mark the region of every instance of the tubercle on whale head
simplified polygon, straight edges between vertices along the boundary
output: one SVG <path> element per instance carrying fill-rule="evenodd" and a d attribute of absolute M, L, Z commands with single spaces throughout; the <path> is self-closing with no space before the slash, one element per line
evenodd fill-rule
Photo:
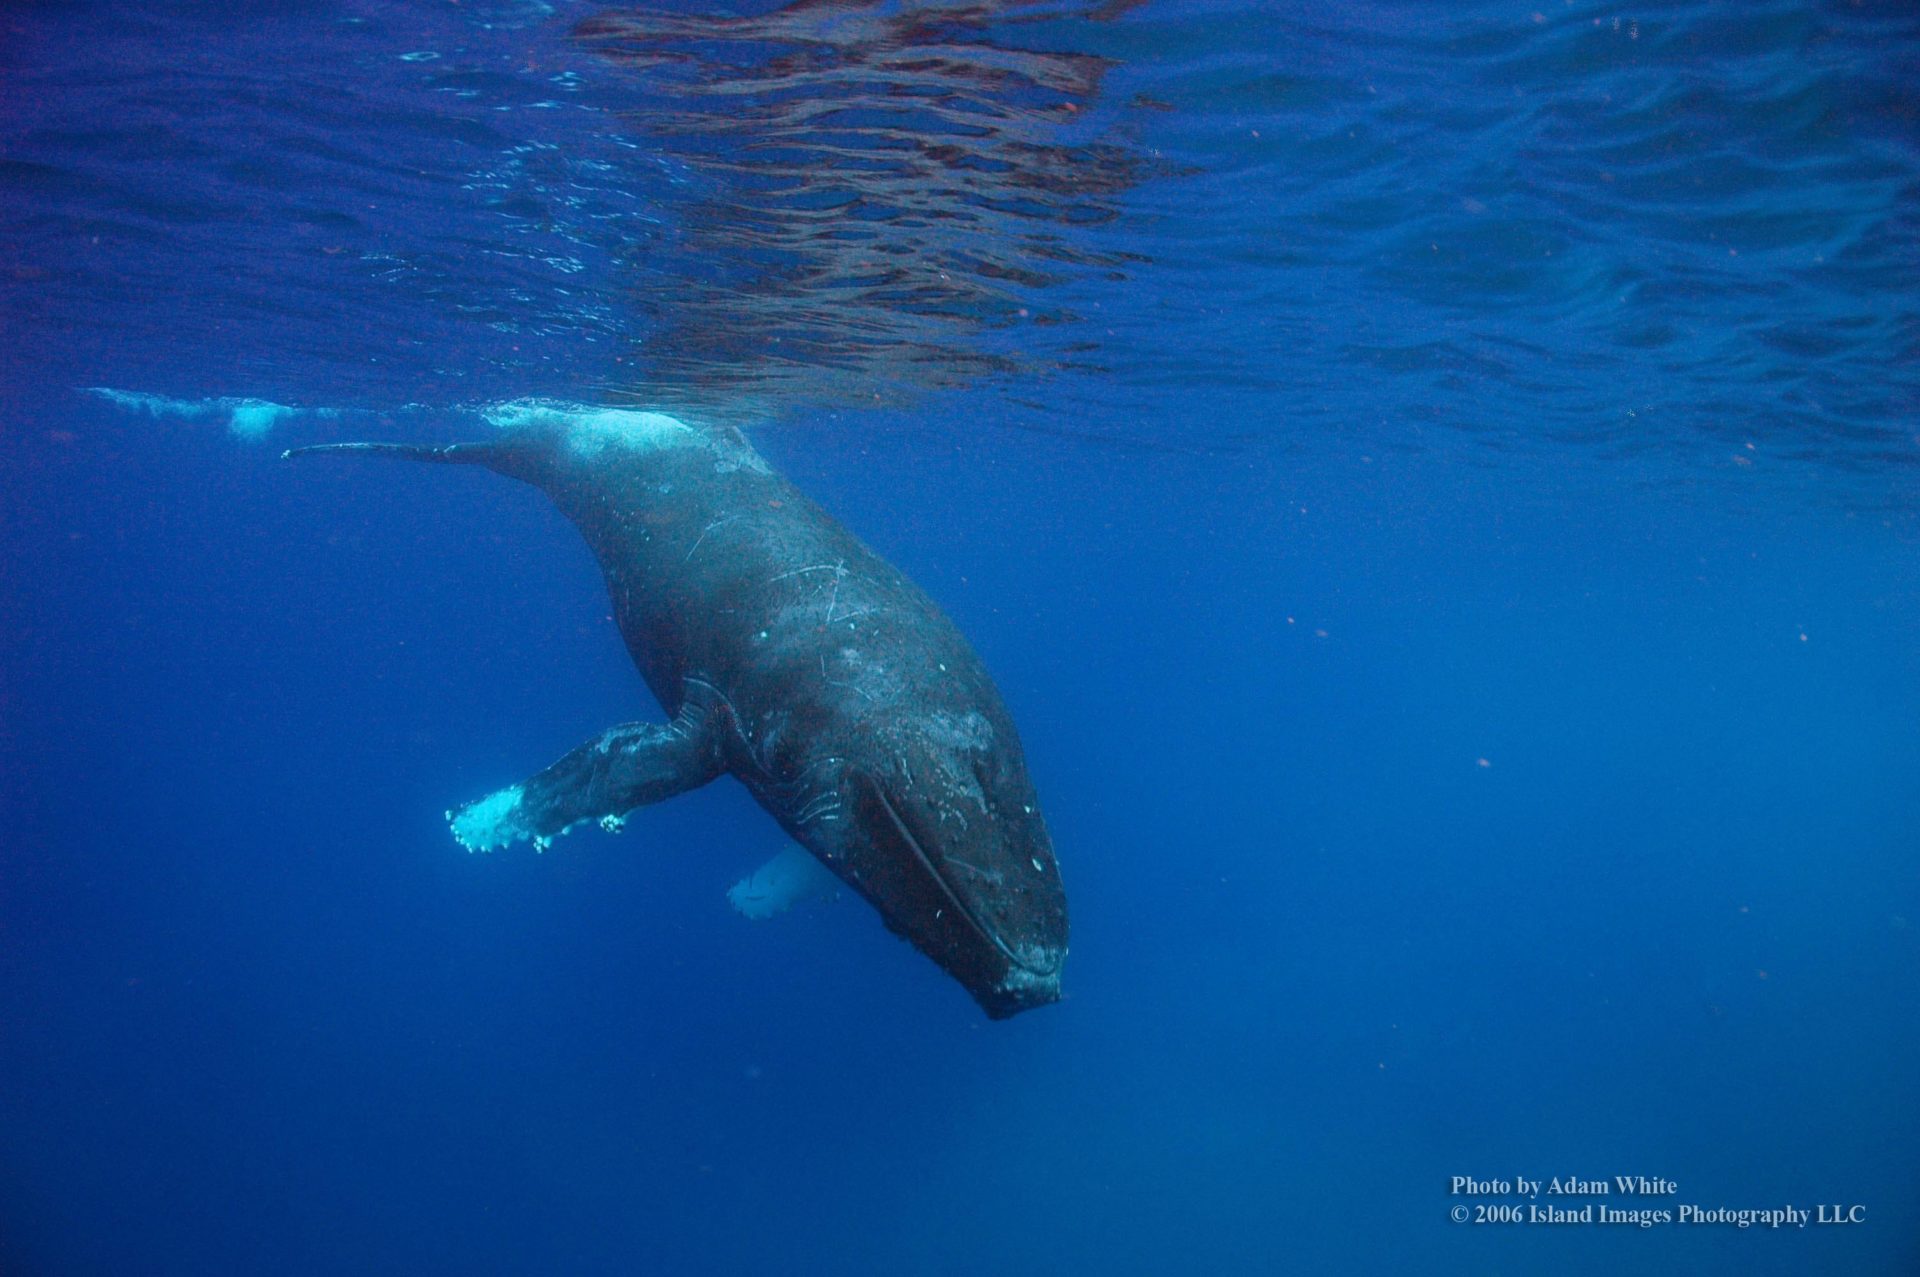
<path fill-rule="evenodd" d="M 935 961 L 965 987 L 991 1019 L 1002 1019 L 1058 1000 L 1068 938 L 1065 895 L 1047 832 L 1018 759 L 1000 751 L 970 751 L 924 737 L 911 756 L 903 752 L 884 762 L 848 767 L 844 785 L 851 824 L 841 872 L 877 907 L 887 926 Z"/>

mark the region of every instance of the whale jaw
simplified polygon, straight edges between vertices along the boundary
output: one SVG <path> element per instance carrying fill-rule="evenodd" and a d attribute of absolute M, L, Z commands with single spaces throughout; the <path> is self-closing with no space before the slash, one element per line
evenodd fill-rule
<path fill-rule="evenodd" d="M 991 1019 L 999 1020 L 1060 1000 L 1060 975 L 1067 951 L 1067 911 L 1050 845 L 1033 803 L 1019 803 L 1010 818 L 999 803 L 983 802 L 966 821 L 951 817 L 961 793 L 928 785 L 935 768 L 919 767 L 916 784 L 855 766 L 844 778 L 851 824 L 837 856 L 828 858 L 838 873 L 873 904 L 890 930 L 906 939 L 962 985 Z M 965 795 L 977 802 L 983 795 L 975 789 Z"/>
<path fill-rule="evenodd" d="M 1024 1011 L 1060 1001 L 1060 972 L 1065 956 L 1065 949 L 1037 952 L 1034 967 L 1013 963 L 999 983 L 984 990 L 970 990 L 990 1019 L 1005 1019 Z"/>

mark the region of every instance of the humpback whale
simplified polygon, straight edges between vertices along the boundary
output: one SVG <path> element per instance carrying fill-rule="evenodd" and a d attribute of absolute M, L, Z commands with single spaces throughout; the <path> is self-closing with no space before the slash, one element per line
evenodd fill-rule
<path fill-rule="evenodd" d="M 530 841 L 541 847 L 582 821 L 617 830 L 629 812 L 732 774 L 800 847 L 878 911 L 886 926 L 945 969 L 995 1020 L 1057 1000 L 1068 937 L 1065 889 L 1015 728 L 982 662 L 954 624 L 923 591 L 774 470 L 736 427 L 689 422 L 660 413 L 523 400 L 489 409 L 493 439 L 435 447 L 388 443 L 338 443 L 291 449 L 286 456 L 372 456 L 479 466 L 541 488 L 583 535 L 603 571 L 619 632 L 666 720 L 618 724 L 526 780 L 447 813 L 454 836 L 472 851 Z"/>

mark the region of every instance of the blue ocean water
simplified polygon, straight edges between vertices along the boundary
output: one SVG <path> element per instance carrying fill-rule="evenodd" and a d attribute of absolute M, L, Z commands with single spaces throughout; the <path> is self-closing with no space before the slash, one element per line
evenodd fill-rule
<path fill-rule="evenodd" d="M 1920 20 L 1907 4 L 866 4 L 851 0 L 641 11 L 526 0 L 11 7 L 0 18 L 0 814 L 0 1274 L 636 1273 L 1911 1272 L 1920 1266 L 1920 644 Z M 535 492 L 476 472 L 281 464 L 282 447 L 339 439 L 471 439 L 484 404 L 531 395 L 737 418 L 774 462 L 934 595 L 979 647 L 1019 723 L 1069 887 L 1074 938 L 1063 1003 L 996 1024 L 855 900 L 751 924 L 728 910 L 724 888 L 781 848 L 776 827 L 727 781 L 536 854 L 459 852 L 441 812 L 529 772 L 610 723 L 657 714 L 611 626 L 601 577 L 572 528 Z M 1473 1222 L 1477 1207 L 1837 1212 L 1847 1224 Z M 1451 1192 L 1455 1178 L 1674 1181 L 1656 1197 Z"/>

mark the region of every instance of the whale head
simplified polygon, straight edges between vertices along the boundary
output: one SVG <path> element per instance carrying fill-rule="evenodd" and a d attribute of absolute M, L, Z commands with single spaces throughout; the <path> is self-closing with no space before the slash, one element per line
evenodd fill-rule
<path fill-rule="evenodd" d="M 842 841 L 833 867 L 877 908 L 888 927 L 931 958 L 964 986 L 991 1018 L 1000 1019 L 1058 1000 L 1068 935 L 1065 895 L 1051 842 L 1015 743 L 987 741 L 935 728 L 895 737 L 893 745 L 849 766 L 845 772 Z"/>

